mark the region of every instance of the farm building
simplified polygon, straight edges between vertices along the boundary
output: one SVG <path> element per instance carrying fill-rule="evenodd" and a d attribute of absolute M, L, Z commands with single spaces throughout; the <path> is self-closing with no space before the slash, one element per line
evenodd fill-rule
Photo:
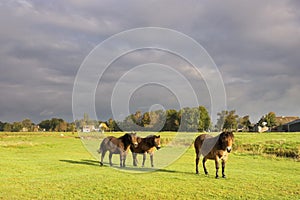
<path fill-rule="evenodd" d="M 281 125 L 294 121 L 298 119 L 299 119 L 299 117 L 293 116 L 279 116 L 275 118 L 276 122 L 276 123 L 278 126 Z"/>
<path fill-rule="evenodd" d="M 289 127 L 291 124 L 295 124 L 296 123 L 297 125 L 297 120 L 299 124 L 300 123 L 300 119 L 299 117 L 291 116 L 288 117 L 282 116 L 278 117 L 276 117 L 276 122 L 277 126 L 272 129 L 272 131 L 287 132 L 287 131 L 289 132 L 290 131 Z M 294 130 L 295 126 L 295 125 L 292 125 Z M 300 131 L 299 127 L 298 130 L 299 131 Z"/>
<path fill-rule="evenodd" d="M 296 119 L 298 120 L 295 120 L 291 122 L 284 124 L 280 127 L 282 131 L 289 132 L 299 132 L 300 130 L 300 119 Z"/>

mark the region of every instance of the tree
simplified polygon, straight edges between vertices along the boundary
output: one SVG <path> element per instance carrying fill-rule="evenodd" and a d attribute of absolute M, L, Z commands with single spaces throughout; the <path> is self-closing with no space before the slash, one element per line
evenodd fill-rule
<path fill-rule="evenodd" d="M 236 130 L 237 128 L 237 123 L 238 115 L 235 114 L 235 110 L 232 110 L 226 113 L 229 113 L 226 115 L 223 127 L 223 129 L 228 130 Z"/>
<path fill-rule="evenodd" d="M 198 131 L 199 127 L 199 120 L 200 116 L 199 109 L 197 108 L 191 108 L 188 107 L 184 108 L 179 111 L 180 121 L 180 131 L 187 131 L 194 132 Z"/>
<path fill-rule="evenodd" d="M 22 123 L 20 122 L 13 122 L 11 131 L 14 132 L 18 132 L 22 130 Z"/>
<path fill-rule="evenodd" d="M 29 131 L 32 131 L 33 129 L 34 122 L 33 124 L 32 121 L 29 119 L 27 118 L 23 120 L 22 123 L 23 128 L 25 128 Z"/>
<path fill-rule="evenodd" d="M 109 119 L 107 125 L 108 123 L 108 127 L 110 131 L 114 131 L 115 130 L 116 122 L 111 118 Z M 104 123 L 102 122 L 98 123 L 101 125 L 101 123 Z"/>
<path fill-rule="evenodd" d="M 60 132 L 66 132 L 67 130 L 67 122 L 65 122 L 64 120 L 62 121 L 58 124 L 58 127 L 56 127 L 56 130 Z"/>
<path fill-rule="evenodd" d="M 273 112 L 269 112 L 269 113 L 261 117 L 261 118 L 258 123 L 261 126 L 263 126 L 264 121 L 265 122 L 267 127 L 273 128 L 272 127 L 276 126 L 276 114 Z"/>
<path fill-rule="evenodd" d="M 223 128 L 223 124 L 224 126 L 225 119 L 228 114 L 228 111 L 224 110 L 222 111 L 218 113 L 217 112 L 218 117 L 217 122 L 215 126 L 217 130 L 217 131 L 221 131 Z"/>
<path fill-rule="evenodd" d="M 139 126 L 142 126 L 141 119 L 142 121 L 142 112 L 138 110 L 139 111 L 135 111 L 137 112 L 133 115 L 132 114 L 132 119 L 135 124 Z"/>
<path fill-rule="evenodd" d="M 73 133 L 76 129 L 75 123 L 71 122 L 73 123 L 67 123 L 67 130 L 68 132 L 72 132 Z"/>
<path fill-rule="evenodd" d="M 171 109 L 166 111 L 166 121 L 163 128 L 164 131 L 178 131 L 179 125 L 180 125 L 180 121 L 179 116 L 177 111 L 173 109 Z"/>
<path fill-rule="evenodd" d="M 199 110 L 200 114 L 199 121 L 198 131 L 203 132 L 203 131 L 207 131 L 209 128 L 211 124 L 211 120 L 209 114 L 207 110 L 204 106 L 199 106 Z"/>
<path fill-rule="evenodd" d="M 4 129 L 4 125 L 6 124 L 0 121 L 0 131 L 3 131 Z"/>
<path fill-rule="evenodd" d="M 251 126 L 250 118 L 249 115 L 247 115 L 239 119 L 239 124 L 238 127 L 239 125 L 241 130 L 242 129 L 244 131 L 249 131 L 249 127 Z"/>
<path fill-rule="evenodd" d="M 144 127 L 149 127 L 151 122 L 151 120 L 149 112 L 147 112 L 143 114 L 141 121 L 141 125 Z"/>
<path fill-rule="evenodd" d="M 5 132 L 11 132 L 12 130 L 12 124 L 8 123 L 4 123 L 3 130 Z"/>
<path fill-rule="evenodd" d="M 60 132 L 63 131 L 63 132 L 67 131 L 68 126 L 67 121 L 66 123 L 63 119 L 59 118 L 53 118 L 50 120 L 43 120 L 43 121 L 39 123 L 40 128 L 45 129 L 47 131 L 56 131 Z"/>
<path fill-rule="evenodd" d="M 157 111 L 152 111 L 149 113 L 150 119 L 150 123 L 148 131 L 149 130 L 155 131 L 159 132 L 157 131 L 162 131 L 166 120 L 166 115 L 165 111 L 161 110 L 155 110 Z"/>
<path fill-rule="evenodd" d="M 42 121 L 38 124 L 40 128 L 47 130 L 45 131 L 50 131 L 51 127 L 51 123 L 50 120 L 44 120 Z"/>
<path fill-rule="evenodd" d="M 89 123 L 89 115 L 86 113 L 84 113 L 83 123 L 83 127 L 84 125 L 88 125 Z"/>

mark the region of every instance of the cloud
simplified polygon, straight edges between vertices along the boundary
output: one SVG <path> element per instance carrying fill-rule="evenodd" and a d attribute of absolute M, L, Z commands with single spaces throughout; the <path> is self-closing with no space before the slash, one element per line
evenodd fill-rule
<path fill-rule="evenodd" d="M 186 3 L 170 1 L 128 1 L 124 2 L 116 1 L 71 1 L 67 0 L 57 1 L 33 1 L 25 0 L 13 1 L 5 0 L 0 3 L 0 23 L 1 27 L 0 36 L 1 47 L 0 52 L 0 86 L 1 90 L 0 105 L 0 121 L 14 121 L 21 120 L 26 117 L 38 122 L 43 119 L 56 116 L 65 118 L 68 122 L 72 120 L 72 92 L 74 80 L 78 69 L 84 59 L 95 46 L 112 35 L 131 28 L 150 26 L 165 27 L 180 31 L 192 37 L 206 49 L 216 63 L 222 75 L 227 93 L 228 108 L 237 110 L 240 115 L 249 114 L 254 121 L 267 112 L 273 111 L 279 115 L 299 115 L 300 111 L 296 106 L 300 99 L 297 92 L 300 85 L 299 57 L 300 47 L 300 16 L 299 11 L 300 5 L 297 1 L 279 0 L 263 2 L 257 0 L 245 3 L 233 0 L 225 1 L 216 0 L 210 1 L 190 1 Z M 112 90 L 118 79 L 134 66 L 151 62 L 155 62 L 172 66 L 190 80 L 193 86 L 199 93 L 198 97 L 207 108 L 211 106 L 208 92 L 202 77 L 196 73 L 190 65 L 179 57 L 163 52 L 152 50 L 133 52 L 119 59 L 108 68 L 101 80 L 96 92 L 97 108 L 97 115 L 104 120 L 111 116 L 110 101 Z M 153 93 L 161 97 L 157 100 L 163 103 L 163 99 L 173 99 L 172 95 L 166 92 L 155 93 L 155 87 L 144 87 L 145 91 L 139 90 L 134 98 L 147 104 L 147 93 Z M 142 103 L 132 103 L 139 107 L 143 107 Z M 156 98 L 148 100 L 153 104 Z"/>

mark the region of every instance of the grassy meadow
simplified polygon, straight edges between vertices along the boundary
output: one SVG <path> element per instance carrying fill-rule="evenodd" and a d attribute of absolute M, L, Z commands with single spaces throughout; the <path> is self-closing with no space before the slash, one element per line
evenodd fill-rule
<path fill-rule="evenodd" d="M 93 144 L 88 145 L 90 152 L 86 150 L 85 146 L 90 140 L 86 139 L 82 141 L 76 133 L 32 133 L 6 133 L 0 132 L 0 199 L 300 199 L 300 164 L 299 160 L 300 144 L 300 133 L 239 133 L 235 134 L 235 144 L 226 167 L 226 179 L 214 179 L 215 170 L 213 161 L 208 161 L 207 165 L 210 175 L 204 176 L 202 166 L 199 167 L 200 175 L 195 175 L 195 153 L 192 147 L 188 148 L 180 158 L 168 166 L 153 172 L 143 173 L 131 173 L 118 170 L 118 167 L 112 168 L 107 166 L 108 154 L 105 158 L 106 166 L 100 167 L 93 147 L 97 148 L 100 142 L 99 138 L 95 137 Z M 164 147 L 171 142 L 175 134 L 167 132 L 168 133 L 160 133 Z M 157 167 L 161 162 L 158 151 L 154 161 Z M 131 170 L 131 157 L 129 153 L 126 163 Z M 114 164 L 118 166 L 118 156 L 114 155 Z M 146 167 L 150 166 L 147 156 Z M 183 139 L 183 143 L 190 141 Z M 181 147 L 175 145 L 174 149 Z M 111 133 L 117 135 L 122 133 Z M 141 163 L 141 155 L 139 159 Z"/>

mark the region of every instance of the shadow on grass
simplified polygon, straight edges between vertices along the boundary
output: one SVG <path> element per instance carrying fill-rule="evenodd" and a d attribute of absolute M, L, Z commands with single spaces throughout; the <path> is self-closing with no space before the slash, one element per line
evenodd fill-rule
<path fill-rule="evenodd" d="M 112 168 L 125 172 L 136 173 L 138 174 L 143 173 L 151 173 L 155 172 L 164 173 L 173 173 L 182 174 L 195 175 L 195 173 L 191 172 L 180 171 L 167 169 L 157 168 L 139 167 L 128 166 L 124 168 L 123 168 L 116 166 L 112 166 Z"/>
<path fill-rule="evenodd" d="M 196 173 L 191 172 L 187 172 L 174 170 L 164 169 L 154 168 L 142 167 L 138 167 L 128 166 L 124 168 L 122 168 L 118 166 L 115 165 L 115 166 L 110 167 L 121 171 L 127 172 L 136 173 L 162 172 L 163 173 L 176 173 L 193 175 Z M 58 161 L 62 162 L 79 165 L 84 165 L 102 167 L 109 167 L 108 163 L 105 163 L 105 161 L 103 166 L 101 166 L 99 165 L 99 161 L 93 160 L 86 160 L 84 159 L 79 161 L 73 160 L 60 160 Z"/>
<path fill-rule="evenodd" d="M 93 166 L 100 166 L 99 163 L 99 161 L 91 160 L 83 160 L 79 161 L 71 160 L 59 160 L 60 162 L 64 162 L 72 164 L 86 165 Z"/>

